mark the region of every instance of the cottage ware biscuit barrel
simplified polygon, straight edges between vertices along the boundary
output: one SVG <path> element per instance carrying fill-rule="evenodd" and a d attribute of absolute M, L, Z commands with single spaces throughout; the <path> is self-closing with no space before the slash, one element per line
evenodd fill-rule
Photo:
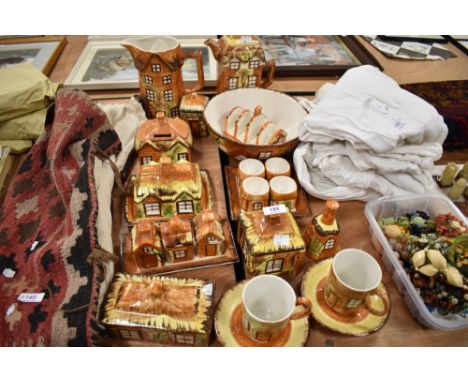
<path fill-rule="evenodd" d="M 167 36 L 150 36 L 152 37 L 134 38 L 128 39 L 123 42 L 122 46 L 129 50 L 133 58 L 135 66 L 139 73 L 140 94 L 143 100 L 150 118 L 154 118 L 157 112 L 164 112 L 167 116 L 175 118 L 179 116 L 179 106 L 182 96 L 188 93 L 202 89 L 204 85 L 202 54 L 200 50 L 188 53 L 182 51 L 179 41 L 173 37 Z M 186 89 L 183 82 L 182 71 L 183 61 L 188 58 L 196 59 L 198 79 L 197 84 L 192 88 Z"/>

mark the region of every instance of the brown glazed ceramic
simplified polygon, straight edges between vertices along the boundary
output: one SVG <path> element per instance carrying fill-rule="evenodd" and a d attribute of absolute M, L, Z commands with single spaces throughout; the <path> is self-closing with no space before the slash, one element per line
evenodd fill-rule
<path fill-rule="evenodd" d="M 240 88 L 267 87 L 272 83 L 275 71 L 275 62 L 272 60 L 266 62 L 264 52 L 258 39 L 254 36 L 229 35 L 221 37 L 218 41 L 211 39 L 206 40 L 205 44 L 211 48 L 214 57 L 219 63 L 221 69 L 218 76 L 217 85 L 217 93 Z M 267 77 L 262 80 L 262 74 L 264 70 L 268 71 Z"/>
<path fill-rule="evenodd" d="M 291 171 L 289 162 L 285 159 L 280 157 L 273 157 L 266 160 L 265 165 L 266 179 L 269 180 L 277 176 L 291 176 Z"/>
<path fill-rule="evenodd" d="M 264 207 L 268 206 L 269 202 L 269 197 L 270 191 L 268 182 L 264 178 L 258 177 L 248 177 L 243 180 L 241 186 L 241 206 L 242 210 L 247 211 L 251 211 L 260 210 Z"/>
<path fill-rule="evenodd" d="M 287 176 L 276 176 L 269 181 L 270 187 L 270 195 L 271 205 L 282 204 L 286 205 L 290 211 L 295 211 L 298 192 L 297 184 L 291 177 Z"/>
<path fill-rule="evenodd" d="M 307 115 L 306 110 L 293 98 L 283 93 L 266 89 L 256 88 L 254 89 L 241 89 L 225 92 L 214 97 L 209 101 L 204 111 L 204 116 L 210 134 L 217 143 L 220 149 L 230 156 L 235 158 L 241 160 L 247 157 L 265 160 L 275 156 L 283 156 L 288 152 L 294 149 L 299 142 L 298 135 L 298 128 Z M 279 128 L 283 129 L 287 134 L 286 141 L 278 144 L 263 145 L 249 144 L 239 142 L 229 137 L 224 134 L 224 121 L 226 116 L 234 107 L 239 106 L 253 110 L 258 105 L 262 106 L 263 113 Z"/>
<path fill-rule="evenodd" d="M 307 228 L 304 236 L 306 244 L 306 256 L 315 260 L 319 260 L 334 256 L 339 249 L 340 228 L 339 224 L 335 217 L 336 210 L 339 208 L 339 203 L 334 200 L 328 200 L 326 203 L 326 210 L 321 214 L 314 216 Z"/>
<path fill-rule="evenodd" d="M 178 40 L 169 36 L 151 36 L 153 37 L 136 38 L 128 39 L 123 42 L 122 46 L 129 50 L 133 58 L 135 66 L 139 73 L 140 93 L 151 119 L 155 117 L 158 111 L 165 112 L 166 116 L 175 117 L 179 116 L 179 104 L 182 96 L 188 93 L 202 89 L 204 86 L 204 80 L 202 56 L 202 52 L 198 50 L 190 53 L 183 52 Z M 185 89 L 183 84 L 182 71 L 183 61 L 188 58 L 192 58 L 196 60 L 197 66 L 198 82 L 193 88 Z"/>
<path fill-rule="evenodd" d="M 377 287 L 381 284 L 382 275 L 380 267 L 375 259 L 365 252 L 357 249 L 349 248 L 338 253 L 333 260 L 325 289 L 325 299 L 329 306 L 336 311 L 342 314 L 354 314 L 359 311 L 361 306 L 365 306 L 368 311 L 377 316 L 385 316 L 388 311 L 388 304 L 380 289 Z M 380 311 L 373 308 L 367 299 L 373 295 L 378 295 L 384 303 L 384 309 Z"/>

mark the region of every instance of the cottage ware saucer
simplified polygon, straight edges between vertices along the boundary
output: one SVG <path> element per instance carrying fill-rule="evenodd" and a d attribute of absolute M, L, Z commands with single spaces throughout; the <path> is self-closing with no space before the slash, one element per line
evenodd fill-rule
<path fill-rule="evenodd" d="M 312 304 L 311 314 L 318 323 L 336 332 L 347 335 L 358 336 L 362 336 L 370 334 L 382 328 L 388 319 L 390 311 L 390 301 L 388 297 L 388 293 L 383 283 L 380 284 L 378 288 L 380 288 L 387 300 L 389 308 L 388 313 L 381 317 L 372 315 L 363 305 L 358 312 L 352 315 L 346 315 L 338 313 L 331 308 L 325 300 L 324 292 L 328 276 L 333 259 L 326 259 L 310 267 L 303 277 L 302 286 L 302 295 L 308 298 Z M 378 310 L 383 309 L 383 302 L 377 297 L 371 296 L 373 306 Z"/>
<path fill-rule="evenodd" d="M 243 316 L 242 305 L 242 291 L 246 281 L 244 281 L 227 290 L 218 304 L 215 315 L 215 325 L 216 333 L 220 342 L 225 346 L 232 347 L 238 347 L 242 346 L 247 347 L 295 347 L 304 346 L 307 341 L 309 333 L 309 325 L 307 317 L 295 320 L 291 320 L 285 330 L 277 335 L 270 341 L 266 343 L 262 343 L 252 340 L 247 334 L 243 326 L 242 320 Z"/>

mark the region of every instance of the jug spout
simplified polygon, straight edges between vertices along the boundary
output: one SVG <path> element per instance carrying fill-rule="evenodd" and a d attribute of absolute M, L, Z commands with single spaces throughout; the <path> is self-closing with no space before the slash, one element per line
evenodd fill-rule
<path fill-rule="evenodd" d="M 212 51 L 213 55 L 216 60 L 220 60 L 219 59 L 221 55 L 219 43 L 219 41 L 212 39 L 208 39 L 206 40 L 205 40 L 204 44 L 210 47 Z"/>

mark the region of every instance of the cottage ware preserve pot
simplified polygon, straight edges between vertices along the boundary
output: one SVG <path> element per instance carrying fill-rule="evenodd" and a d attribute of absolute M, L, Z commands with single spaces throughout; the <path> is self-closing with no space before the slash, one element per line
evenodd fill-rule
<path fill-rule="evenodd" d="M 129 50 L 133 58 L 135 66 L 139 73 L 140 93 L 151 118 L 155 117 L 157 112 L 162 111 L 167 115 L 174 118 L 179 116 L 179 106 L 181 98 L 186 94 L 202 89 L 204 85 L 202 54 L 199 50 L 190 53 L 182 51 L 179 41 L 173 37 L 167 36 L 150 36 L 152 37 L 134 38 L 128 39 L 123 42 L 122 46 Z M 184 86 L 182 74 L 182 67 L 185 59 L 190 58 L 196 59 L 198 79 L 197 83 L 194 87 L 187 89 Z"/>
<path fill-rule="evenodd" d="M 206 40 L 204 43 L 210 47 L 215 58 L 218 62 L 220 67 L 217 83 L 217 93 L 221 93 L 227 90 L 232 90 L 240 88 L 251 88 L 260 87 L 265 88 L 269 86 L 272 82 L 275 71 L 275 64 L 273 60 L 265 61 L 265 55 L 258 39 L 254 36 L 229 35 L 221 37 L 218 41 L 211 39 Z M 265 67 L 268 72 L 267 77 L 262 80 L 262 73 Z"/>

